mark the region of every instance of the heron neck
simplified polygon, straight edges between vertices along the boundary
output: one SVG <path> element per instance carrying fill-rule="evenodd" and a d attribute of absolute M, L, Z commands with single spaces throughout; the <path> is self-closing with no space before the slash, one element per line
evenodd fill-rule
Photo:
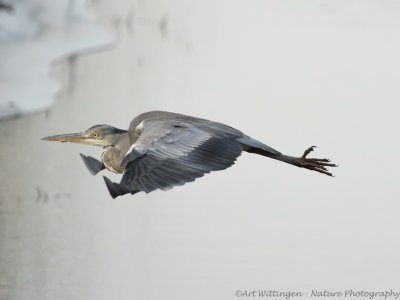
<path fill-rule="evenodd" d="M 124 167 L 120 166 L 122 161 L 130 147 L 130 141 L 129 136 L 127 131 L 118 135 L 114 144 L 106 148 L 102 155 L 102 160 L 107 169 L 115 173 L 123 173 Z"/>

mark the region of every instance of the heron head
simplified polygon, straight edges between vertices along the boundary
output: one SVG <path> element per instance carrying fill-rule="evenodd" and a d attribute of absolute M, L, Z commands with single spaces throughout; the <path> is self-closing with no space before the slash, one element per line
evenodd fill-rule
<path fill-rule="evenodd" d="M 52 141 L 69 142 L 85 144 L 104 147 L 113 146 L 117 144 L 121 137 L 123 135 L 127 133 L 127 131 L 120 129 L 107 125 L 95 125 L 83 132 L 77 133 L 56 135 L 43 138 L 41 140 Z"/>

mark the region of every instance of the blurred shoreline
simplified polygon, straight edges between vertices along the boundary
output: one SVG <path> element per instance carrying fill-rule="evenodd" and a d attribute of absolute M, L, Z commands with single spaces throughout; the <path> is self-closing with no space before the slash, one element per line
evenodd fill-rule
<path fill-rule="evenodd" d="M 65 2 L 46 0 L 35 0 L 33 1 L 15 1 L 8 5 L 9 9 L 0 10 L 0 50 L 2 54 L 0 60 L 1 67 L 0 96 L 0 120 L 18 117 L 49 108 L 53 103 L 57 93 L 61 89 L 60 84 L 50 76 L 52 64 L 59 60 L 63 60 L 69 57 L 84 54 L 112 44 L 116 39 L 98 24 L 89 9 L 88 5 L 91 1 L 81 0 L 71 0 Z"/>

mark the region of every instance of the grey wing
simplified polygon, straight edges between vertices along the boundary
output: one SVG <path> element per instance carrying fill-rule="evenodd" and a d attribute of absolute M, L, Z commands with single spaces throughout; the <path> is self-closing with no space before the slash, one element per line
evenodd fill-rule
<path fill-rule="evenodd" d="M 167 190 L 175 186 L 182 185 L 187 182 L 191 182 L 209 172 L 228 168 L 233 164 L 242 151 L 241 143 L 236 140 L 236 136 L 222 136 L 202 128 L 180 122 L 166 123 L 161 121 L 158 123 L 153 121 L 148 126 L 144 125 L 143 130 L 139 138 L 132 146 L 121 163 L 126 166 L 120 185 L 128 187 L 130 192 L 142 191 L 149 192 L 158 189 Z"/>
<path fill-rule="evenodd" d="M 134 191 L 130 189 L 130 188 L 120 184 L 113 182 L 105 176 L 103 176 L 104 180 L 109 192 L 113 199 L 117 198 L 116 197 L 130 193 L 133 194 L 139 191 Z"/>
<path fill-rule="evenodd" d="M 80 155 L 85 164 L 85 165 L 89 171 L 92 175 L 95 175 L 102 170 L 106 168 L 105 167 L 104 164 L 100 161 L 92 157 L 83 155 L 81 152 Z"/>

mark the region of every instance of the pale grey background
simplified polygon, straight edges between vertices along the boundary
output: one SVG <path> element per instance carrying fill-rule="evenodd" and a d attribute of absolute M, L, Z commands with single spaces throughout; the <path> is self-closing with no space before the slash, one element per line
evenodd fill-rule
<path fill-rule="evenodd" d="M 368 290 L 399 289 L 400 235 L 398 170 L 399 136 L 400 3 L 395 1 L 130 1 L 92 1 L 92 6 L 102 24 L 118 35 L 116 46 L 106 51 L 78 57 L 56 64 L 53 71 L 64 87 L 51 111 L 0 123 L 0 299 L 236 299 L 236 289 L 272 289 L 309 291 L 313 289 L 343 290 L 351 288 Z M 224 122 L 287 154 L 300 155 L 307 146 L 318 145 L 315 156 L 330 158 L 340 165 L 333 178 L 310 172 L 262 157 L 245 153 L 232 168 L 205 176 L 193 183 L 164 192 L 143 193 L 111 200 L 101 176 L 91 177 L 79 157 L 79 152 L 100 157 L 101 149 L 80 145 L 43 142 L 40 138 L 47 135 L 80 131 L 100 122 L 127 129 L 131 119 L 139 113 L 155 109 L 174 111 Z"/>

